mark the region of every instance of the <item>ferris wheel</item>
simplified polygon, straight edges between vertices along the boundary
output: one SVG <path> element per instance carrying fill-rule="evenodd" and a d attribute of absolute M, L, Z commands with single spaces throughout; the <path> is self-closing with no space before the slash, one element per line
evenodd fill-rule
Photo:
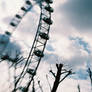
<path fill-rule="evenodd" d="M 34 83 L 34 78 L 35 76 L 40 63 L 40 62 L 44 55 L 44 51 L 46 46 L 47 40 L 49 40 L 49 35 L 50 27 L 52 24 L 53 23 L 51 19 L 51 12 L 52 14 L 54 10 L 53 9 L 50 5 L 51 4 L 54 2 L 51 0 L 37 0 L 36 3 L 32 3 L 31 1 L 27 0 L 26 0 L 24 5 L 21 7 L 19 11 L 14 17 L 11 21 L 9 25 L 11 26 L 11 30 L 6 30 L 4 35 L 2 37 L 7 39 L 2 39 L 1 41 L 6 44 L 6 47 L 12 34 L 16 29 L 17 28 L 24 17 L 29 11 L 29 10 L 33 8 L 32 7 L 38 3 L 39 3 L 41 12 L 40 15 L 39 23 L 38 26 L 36 34 L 34 39 L 33 44 L 31 48 L 30 52 L 26 60 L 24 60 L 24 58 L 19 56 L 19 54 L 16 55 L 16 58 L 13 59 L 8 56 L 10 55 L 3 53 L 5 54 L 1 54 L 1 60 L 6 60 L 13 61 L 11 62 L 15 65 L 13 66 L 15 70 L 14 71 L 14 84 L 12 88 L 11 92 L 30 92 L 31 88 L 31 83 Z M 19 68 L 18 69 L 20 62 L 23 62 L 23 66 Z M 21 72 L 18 71 L 21 70 Z M 6 48 L 5 46 L 4 49 Z"/>

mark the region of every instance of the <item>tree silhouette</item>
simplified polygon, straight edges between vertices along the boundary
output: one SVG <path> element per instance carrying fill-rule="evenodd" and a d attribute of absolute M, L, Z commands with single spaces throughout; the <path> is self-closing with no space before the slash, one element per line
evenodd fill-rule
<path fill-rule="evenodd" d="M 59 85 L 65 78 L 72 74 L 73 74 L 71 70 L 69 70 L 63 69 L 63 64 L 56 64 L 57 71 L 56 75 L 51 69 L 50 71 L 54 77 L 55 79 L 53 86 L 51 90 L 51 92 L 56 92 Z M 62 79 L 61 76 L 63 75 L 64 75 Z"/>
<path fill-rule="evenodd" d="M 80 90 L 80 85 L 78 83 L 77 89 L 78 87 L 78 92 L 82 92 Z"/>
<path fill-rule="evenodd" d="M 91 83 L 91 90 L 92 88 L 92 72 L 90 68 L 88 68 L 87 72 L 88 72 Z"/>

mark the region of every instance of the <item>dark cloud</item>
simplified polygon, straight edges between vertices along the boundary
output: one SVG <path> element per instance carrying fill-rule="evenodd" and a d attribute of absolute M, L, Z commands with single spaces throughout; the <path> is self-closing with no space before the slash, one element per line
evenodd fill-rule
<path fill-rule="evenodd" d="M 0 34 L 0 59 L 3 55 L 7 55 L 11 58 L 16 58 L 16 54 L 18 54 L 15 52 L 19 52 L 20 53 L 21 52 L 21 48 L 15 41 L 11 41 L 9 36 L 4 34 Z"/>
<path fill-rule="evenodd" d="M 9 37 L 6 35 L 0 34 L 0 57 L 2 53 L 5 49 L 9 41 Z"/>
<path fill-rule="evenodd" d="M 68 0 L 68 1 L 61 6 L 60 5 L 61 13 L 64 13 L 64 15 L 72 25 L 78 29 L 84 30 L 88 30 L 92 29 L 92 0 Z"/>

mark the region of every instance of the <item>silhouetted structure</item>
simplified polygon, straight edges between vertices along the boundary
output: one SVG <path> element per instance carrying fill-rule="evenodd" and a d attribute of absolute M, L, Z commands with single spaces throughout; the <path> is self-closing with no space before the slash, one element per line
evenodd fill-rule
<path fill-rule="evenodd" d="M 23 86 L 24 82 L 22 82 L 26 80 L 26 85 L 25 83 L 26 87 L 26 92 L 30 91 L 30 87 L 31 83 L 32 82 L 34 77 L 36 74 L 36 72 L 39 66 L 41 59 L 44 55 L 44 51 L 46 46 L 47 40 L 49 40 L 49 35 L 50 27 L 52 24 L 53 23 L 51 19 L 51 13 L 53 12 L 53 8 L 49 5 L 52 3 L 51 0 L 47 0 L 41 3 L 41 7 L 39 8 L 41 8 L 41 12 L 38 26 L 36 34 L 34 39 L 33 44 L 27 59 L 25 62 L 24 66 L 20 74 L 17 78 L 16 83 L 15 81 L 15 86 L 14 90 L 18 88 L 20 86 L 24 87 Z M 28 7 L 23 7 L 21 8 L 23 12 L 29 11 L 25 9 Z M 21 16 L 20 15 L 16 15 L 17 18 L 21 19 Z M 14 27 L 18 25 L 14 24 L 14 21 L 11 25 Z M 30 4 L 28 9 L 30 9 L 32 5 Z M 29 2 L 26 3 L 29 4 Z M 28 77 L 28 79 L 25 78 Z"/>
<path fill-rule="evenodd" d="M 42 86 L 41 85 L 39 80 L 38 82 L 39 87 L 41 91 L 42 92 L 43 92 Z"/>
<path fill-rule="evenodd" d="M 32 92 L 36 92 L 35 89 L 35 83 L 33 78 L 33 81 Z"/>
<path fill-rule="evenodd" d="M 71 74 L 72 74 L 72 71 L 71 70 L 67 71 L 66 69 L 63 69 L 63 64 L 56 64 L 57 70 L 56 76 L 55 73 L 54 74 L 52 70 L 49 71 L 53 74 L 53 75 L 55 78 L 55 79 L 51 92 L 56 92 L 59 85 L 65 78 Z M 61 77 L 64 73 L 65 75 L 61 80 Z"/>
<path fill-rule="evenodd" d="M 77 89 L 78 87 L 78 92 L 82 92 L 80 90 L 80 85 L 78 83 Z"/>
<path fill-rule="evenodd" d="M 92 86 L 92 72 L 90 68 L 88 68 L 88 72 L 91 83 L 91 88 Z"/>

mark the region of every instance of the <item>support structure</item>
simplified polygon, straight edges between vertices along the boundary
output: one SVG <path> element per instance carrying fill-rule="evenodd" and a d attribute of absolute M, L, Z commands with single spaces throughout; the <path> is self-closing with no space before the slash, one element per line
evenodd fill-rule
<path fill-rule="evenodd" d="M 18 72 L 18 76 L 16 70 L 17 70 L 17 66 L 18 64 L 21 60 L 18 60 L 19 62 L 17 62 L 16 57 L 14 60 L 12 59 L 7 55 L 6 54 L 1 57 L 2 60 L 7 60 L 12 61 L 15 66 L 15 70 L 14 70 L 16 75 L 14 75 L 14 90 L 13 88 L 12 92 L 20 92 L 18 91 L 26 92 L 30 92 L 30 87 L 31 83 L 33 80 L 35 76 L 39 65 L 42 57 L 44 56 L 44 51 L 47 41 L 48 39 L 49 41 L 49 37 L 50 25 L 52 25 L 51 14 L 52 12 L 53 14 L 53 8 L 49 5 L 54 2 L 51 0 L 44 0 L 40 3 L 41 7 L 40 5 L 41 11 L 40 18 L 36 34 L 34 39 L 33 44 L 28 57 L 26 61 L 25 62 L 22 72 L 19 74 Z M 20 8 L 20 10 L 14 17 L 11 21 L 9 25 L 9 26 L 8 30 L 6 30 L 4 35 L 9 37 L 7 38 L 10 38 L 15 29 L 19 26 L 19 25 L 21 21 L 27 13 L 33 6 L 30 1 L 31 0 L 26 0 L 24 5 Z"/>

